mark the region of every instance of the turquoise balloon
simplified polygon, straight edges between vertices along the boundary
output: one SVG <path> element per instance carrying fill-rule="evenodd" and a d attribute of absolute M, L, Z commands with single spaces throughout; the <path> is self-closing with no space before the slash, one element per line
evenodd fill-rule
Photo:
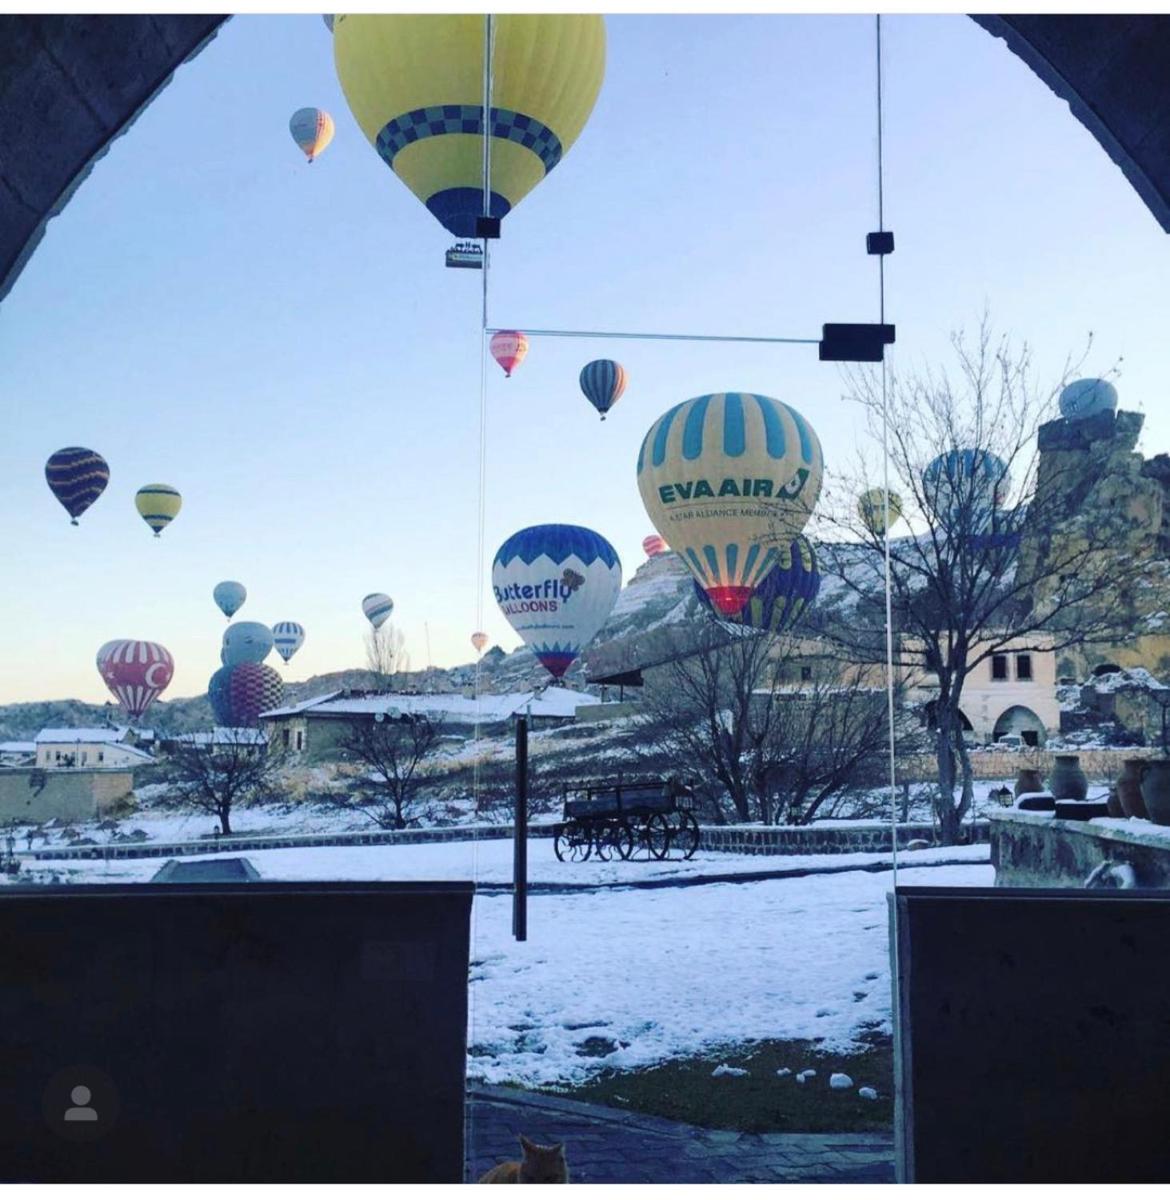
<path fill-rule="evenodd" d="M 272 632 L 269 628 L 258 622 L 239 622 L 231 625 L 224 632 L 221 654 L 221 659 L 225 666 L 233 666 L 248 662 L 261 663 L 273 649 L 274 639 Z"/>

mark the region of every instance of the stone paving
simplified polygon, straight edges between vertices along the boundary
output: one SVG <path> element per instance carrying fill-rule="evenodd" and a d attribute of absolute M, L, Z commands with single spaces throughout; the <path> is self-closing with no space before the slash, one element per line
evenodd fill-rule
<path fill-rule="evenodd" d="M 751 1134 L 705 1129 L 642 1114 L 499 1087 L 479 1085 L 468 1089 L 469 1180 L 473 1180 L 498 1162 L 519 1157 L 518 1133 L 540 1142 L 564 1141 L 573 1183 L 894 1183 L 893 1134 Z"/>

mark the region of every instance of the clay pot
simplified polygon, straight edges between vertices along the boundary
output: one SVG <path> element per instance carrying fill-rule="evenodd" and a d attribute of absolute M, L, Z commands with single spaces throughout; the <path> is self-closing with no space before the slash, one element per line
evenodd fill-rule
<path fill-rule="evenodd" d="M 1079 766 L 1079 757 L 1075 755 L 1055 755 L 1055 764 L 1049 779 L 1049 790 L 1056 799 L 1083 800 L 1087 797 L 1088 779 Z"/>
<path fill-rule="evenodd" d="M 1159 825 L 1170 825 L 1170 759 L 1151 759 L 1145 761 L 1142 766 L 1140 792 L 1150 819 Z"/>
<path fill-rule="evenodd" d="M 1125 816 L 1148 819 L 1148 815 L 1141 791 L 1141 771 L 1146 760 L 1141 758 L 1131 758 L 1124 761 L 1122 772 L 1118 778 L 1116 788 L 1121 807 Z"/>
<path fill-rule="evenodd" d="M 1107 802 L 1108 816 L 1115 818 L 1122 818 L 1126 815 L 1122 807 L 1118 793 L 1118 786 L 1115 784 L 1109 787 Z"/>
<path fill-rule="evenodd" d="M 1022 794 L 1044 792 L 1044 786 L 1039 769 L 1031 768 L 1019 768 L 1017 779 L 1014 786 L 1013 793 L 1016 799 Z"/>

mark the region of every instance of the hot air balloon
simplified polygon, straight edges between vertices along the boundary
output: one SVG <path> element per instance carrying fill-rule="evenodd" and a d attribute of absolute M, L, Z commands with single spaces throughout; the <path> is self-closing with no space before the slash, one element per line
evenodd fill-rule
<path fill-rule="evenodd" d="M 488 642 L 488 635 L 483 632 L 476 632 L 471 635 L 471 642 L 477 654 L 481 653 Z"/>
<path fill-rule="evenodd" d="M 858 498 L 858 512 L 863 523 L 870 532 L 878 536 L 883 536 L 886 530 L 886 493 L 884 489 L 875 487 L 863 492 Z M 888 497 L 889 520 L 891 525 L 896 524 L 902 514 L 902 500 L 898 494 L 891 491 Z"/>
<path fill-rule="evenodd" d="M 1059 408 L 1062 416 L 1069 421 L 1079 421 L 1103 412 L 1115 412 L 1118 402 L 1118 394 L 1116 388 L 1106 380 L 1098 379 L 1080 379 L 1068 384 L 1062 391 L 1059 398 Z"/>
<path fill-rule="evenodd" d="M 477 236 L 477 218 L 483 215 L 483 118 L 485 18 L 480 15 L 348 15 L 334 23 L 334 54 L 338 78 L 356 120 L 377 153 L 448 231 L 460 239 Z M 605 28 L 601 15 L 495 15 L 493 25 L 490 191 L 489 216 L 503 217 L 557 165 L 579 135 L 593 108 L 604 74 Z"/>
<path fill-rule="evenodd" d="M 228 626 L 224 633 L 222 643 L 221 658 L 225 666 L 233 666 L 246 662 L 261 663 L 273 649 L 274 641 L 272 631 L 266 626 L 257 622 L 238 622 Z"/>
<path fill-rule="evenodd" d="M 217 724 L 230 727 L 234 725 L 231 703 L 230 688 L 230 676 L 235 667 L 223 666 L 213 674 L 209 681 L 208 690 L 208 698 Z"/>
<path fill-rule="evenodd" d="M 652 534 L 643 539 L 642 543 L 642 547 L 648 558 L 652 558 L 658 555 L 665 553 L 669 548 L 663 538 L 656 534 Z"/>
<path fill-rule="evenodd" d="M 180 493 L 168 484 L 148 484 L 139 489 L 135 497 L 135 505 L 139 513 L 154 532 L 154 537 L 159 537 L 163 529 L 171 522 L 181 509 L 182 501 Z"/>
<path fill-rule="evenodd" d="M 694 588 L 700 603 L 720 620 L 777 634 L 792 628 L 816 598 L 820 587 L 820 577 L 813 545 L 802 535 L 792 541 L 787 556 L 769 571 L 755 588 L 749 601 L 736 613 L 729 617 L 716 610 L 706 591 L 695 581 Z"/>
<path fill-rule="evenodd" d="M 506 377 L 510 378 L 513 370 L 521 364 L 527 354 L 529 345 L 525 335 L 518 331 L 502 331 L 493 335 L 489 345 L 491 354 L 505 372 Z"/>
<path fill-rule="evenodd" d="M 303 643 L 305 639 L 305 630 L 298 622 L 287 621 L 276 622 L 272 629 L 275 648 L 283 660 L 287 664 Z"/>
<path fill-rule="evenodd" d="M 230 725 L 237 728 L 257 725 L 260 713 L 279 707 L 284 699 L 284 684 L 276 669 L 259 662 L 243 662 L 232 667 L 227 682 L 227 689 L 230 701 L 231 717 Z"/>
<path fill-rule="evenodd" d="M 1007 465 L 996 455 L 985 449 L 955 449 L 935 457 L 923 472 L 923 494 L 927 507 L 948 532 L 967 536 L 984 534 L 990 528 L 996 510 L 1001 507 L 1010 484 Z"/>
<path fill-rule="evenodd" d="M 780 561 L 789 543 L 803 529 L 819 496 L 823 474 L 822 450 L 816 433 L 796 410 L 770 397 L 747 393 L 724 393 L 697 397 L 672 407 L 653 424 L 642 442 L 637 461 L 638 484 L 644 506 L 657 530 L 686 563 L 717 608 L 727 616 L 740 610 L 764 575 Z"/>
<path fill-rule="evenodd" d="M 244 585 L 236 581 L 228 580 L 218 583 L 213 590 L 213 598 L 216 604 L 229 620 L 239 609 L 245 601 L 247 593 Z"/>
<path fill-rule="evenodd" d="M 294 140 L 306 156 L 309 163 L 313 162 L 315 157 L 321 154 L 330 143 L 334 135 L 334 122 L 330 115 L 323 110 L 313 107 L 306 107 L 296 110 L 289 121 L 289 129 Z"/>
<path fill-rule="evenodd" d="M 169 684 L 173 675 L 174 665 L 172 657 L 165 647 L 153 642 L 127 639 L 106 643 L 99 651 L 99 671 L 108 688 L 115 696 L 130 719 L 135 720 L 141 717 L 154 700 Z"/>
<path fill-rule="evenodd" d="M 524 528 L 507 539 L 497 552 L 491 571 L 494 595 L 508 621 L 554 678 L 562 678 L 583 647 L 596 635 L 611 611 L 621 587 L 621 564 L 613 547 L 599 534 L 580 526 L 551 524 Z"/>
<path fill-rule="evenodd" d="M 627 375 L 623 366 L 615 361 L 602 359 L 589 362 L 582 370 L 579 377 L 580 387 L 586 397 L 601 415 L 601 419 L 605 420 L 607 413 L 622 395 L 627 384 Z"/>
<path fill-rule="evenodd" d="M 71 524 L 78 525 L 78 519 L 104 491 L 109 481 L 109 469 L 106 460 L 97 452 L 81 447 L 68 447 L 51 454 L 45 466 L 46 479 L 50 489 L 72 518 Z"/>
<path fill-rule="evenodd" d="M 363 612 L 375 630 L 380 629 L 393 612 L 394 602 L 389 596 L 383 593 L 373 593 L 366 596 L 361 603 Z"/>

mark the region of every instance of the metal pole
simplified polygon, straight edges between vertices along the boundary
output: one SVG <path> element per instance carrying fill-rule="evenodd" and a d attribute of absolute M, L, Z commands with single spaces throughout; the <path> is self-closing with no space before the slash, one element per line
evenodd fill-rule
<path fill-rule="evenodd" d="M 516 726 L 516 797 L 514 821 L 514 891 L 512 931 L 516 941 L 527 941 L 527 824 L 528 802 L 528 720 L 526 715 L 518 715 Z"/>
<path fill-rule="evenodd" d="M 819 345 L 821 339 L 811 338 L 747 336 L 610 331 L 533 329 L 524 327 L 524 332 L 527 337 L 587 338 L 662 341 L 812 345 Z M 485 317 L 485 334 L 492 334 L 512 331 L 501 327 L 487 326 Z"/>

